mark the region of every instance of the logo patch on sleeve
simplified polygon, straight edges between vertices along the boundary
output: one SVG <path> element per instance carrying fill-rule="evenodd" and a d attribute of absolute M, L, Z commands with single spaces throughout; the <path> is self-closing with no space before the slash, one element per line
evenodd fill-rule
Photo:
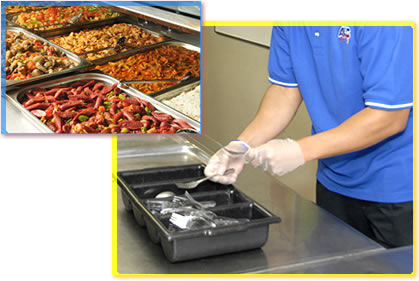
<path fill-rule="evenodd" d="M 341 26 L 338 33 L 338 38 L 340 42 L 342 42 L 346 40 L 346 44 L 350 44 L 349 43 L 351 36 L 351 28 L 347 26 Z"/>

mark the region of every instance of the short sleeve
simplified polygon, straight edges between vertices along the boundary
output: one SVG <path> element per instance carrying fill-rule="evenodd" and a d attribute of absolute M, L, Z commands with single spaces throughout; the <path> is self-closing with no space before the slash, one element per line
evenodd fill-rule
<path fill-rule="evenodd" d="M 295 78 L 291 62 L 289 50 L 289 46 L 285 36 L 284 31 L 282 27 L 273 27 L 272 32 L 270 50 L 268 67 L 269 77 L 269 81 L 273 84 L 288 87 L 298 87 L 298 84 Z"/>
<path fill-rule="evenodd" d="M 365 105 L 369 107 L 390 110 L 395 110 L 413 107 L 413 28 L 408 26 L 401 26 L 399 27 L 364 27 L 359 30 L 358 45 L 358 51 L 361 68 L 361 74 L 363 78 L 363 96 Z"/>

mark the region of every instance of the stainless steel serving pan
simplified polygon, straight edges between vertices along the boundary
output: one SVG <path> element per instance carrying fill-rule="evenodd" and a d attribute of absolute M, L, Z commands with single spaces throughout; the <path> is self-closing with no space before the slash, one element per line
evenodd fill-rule
<path fill-rule="evenodd" d="M 29 38 L 38 39 L 45 43 L 46 43 L 65 53 L 68 58 L 77 63 L 75 67 L 47 74 L 39 75 L 39 76 L 26 79 L 18 80 L 6 80 L 6 91 L 15 86 L 21 86 L 25 84 L 31 83 L 38 80 L 54 77 L 63 74 L 78 71 L 87 66 L 91 64 L 86 60 L 65 49 L 64 49 L 57 45 L 45 39 L 22 28 L 18 27 L 7 27 L 5 32 L 12 32 L 17 33 L 21 32 Z"/>
<path fill-rule="evenodd" d="M 168 100 L 177 96 L 184 92 L 187 92 L 192 90 L 196 87 L 200 85 L 200 81 L 198 81 L 185 85 L 180 85 L 180 87 L 173 89 L 169 91 L 161 91 L 156 94 L 157 93 L 150 94 L 150 96 L 163 103 L 164 100 Z"/>
<path fill-rule="evenodd" d="M 111 23 L 119 18 L 123 18 L 125 15 L 118 11 L 118 13 L 121 15 L 119 16 L 107 19 L 90 22 L 82 23 L 78 23 L 73 25 L 56 28 L 47 30 L 27 29 L 28 30 L 36 34 L 43 36 L 48 33 L 48 36 L 53 36 L 54 34 L 58 34 L 67 30 L 71 30 L 71 29 L 80 27 L 85 28 L 98 23 Z M 20 12 L 6 15 L 6 21 L 10 24 L 14 26 L 24 28 L 15 23 L 14 19 L 13 18 L 18 16 L 19 14 L 29 12 L 27 11 L 25 12 Z M 115 12 L 117 12 L 112 9 L 112 6 L 101 6 L 101 7 L 110 9 Z M 65 6 L 61 6 L 59 7 L 63 7 Z M 40 9 L 38 10 L 42 10 L 44 9 Z"/>
<path fill-rule="evenodd" d="M 86 72 L 88 73 L 78 74 L 56 79 L 54 80 L 31 85 L 15 91 L 7 95 L 7 99 L 23 113 L 32 123 L 35 126 L 43 133 L 54 133 L 50 129 L 22 105 L 24 101 L 26 92 L 34 88 L 50 88 L 71 83 L 82 80 L 87 80 L 86 82 L 93 80 L 99 81 L 107 85 L 111 85 L 120 81 L 108 75 L 92 72 Z M 131 97 L 136 96 L 148 101 L 153 104 L 155 108 L 161 112 L 167 113 L 171 115 L 175 118 L 179 118 L 184 120 L 196 130 L 200 132 L 200 124 L 196 121 L 164 104 L 134 89 L 131 88 L 127 89 L 120 89 Z"/>
<path fill-rule="evenodd" d="M 95 65 L 100 65 L 105 64 L 109 62 L 113 62 L 124 59 L 142 52 L 146 52 L 150 50 L 155 49 L 162 46 L 180 46 L 190 50 L 196 51 L 200 53 L 200 47 L 196 46 L 186 43 L 178 41 L 169 41 L 167 42 L 161 42 L 156 44 L 150 45 L 140 49 L 129 50 L 126 52 L 107 57 L 93 61 L 91 62 Z M 147 96 L 157 96 L 163 93 L 165 93 L 175 89 L 179 88 L 179 86 L 183 86 L 188 85 L 195 82 L 201 78 L 196 77 L 189 80 L 180 83 L 171 87 L 156 92 Z M 141 92 L 133 87 L 129 87 L 132 89 L 141 93 Z"/>
<path fill-rule="evenodd" d="M 52 32 L 46 32 L 42 35 L 48 40 L 54 37 L 65 36 L 72 32 L 76 33 L 88 29 L 96 29 L 105 27 L 120 23 L 127 23 L 142 29 L 149 33 L 155 37 L 163 37 L 164 39 L 163 41 L 155 44 L 147 45 L 142 47 L 130 49 L 126 51 L 118 53 L 116 55 L 125 53 L 129 51 L 141 50 L 142 49 L 152 47 L 157 44 L 164 43 L 173 39 L 168 38 L 162 34 L 159 33 L 146 28 L 142 26 L 138 23 L 138 19 L 130 16 L 123 16 L 115 18 L 110 22 L 104 22 L 102 21 L 94 22 L 88 26 L 82 25 L 77 25 L 70 28 L 64 30 L 60 30 Z M 116 56 L 112 55 L 94 60 L 85 59 L 91 62 L 102 61 L 104 58 Z"/>

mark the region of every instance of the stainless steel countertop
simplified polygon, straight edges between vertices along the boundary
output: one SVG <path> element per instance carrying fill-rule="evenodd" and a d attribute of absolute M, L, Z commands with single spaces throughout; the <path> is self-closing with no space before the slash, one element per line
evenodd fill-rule
<path fill-rule="evenodd" d="M 119 273 L 144 274 L 203 273 L 217 274 L 234 273 L 275 273 L 298 268 L 307 268 L 312 264 L 336 260 L 362 254 L 368 259 L 367 255 L 387 251 L 376 243 L 309 201 L 304 199 L 292 190 L 275 179 L 259 170 L 247 166 L 240 176 L 235 186 L 260 203 L 269 210 L 282 218 L 282 223 L 270 226 L 269 237 L 266 245 L 261 249 L 201 259 L 173 264 L 167 261 L 160 246 L 152 243 L 148 237 L 146 229 L 138 226 L 135 221 L 132 214 L 125 211 L 118 194 L 117 227 L 117 269 Z M 181 155 L 185 153 L 191 154 L 180 144 L 184 138 L 177 136 L 168 137 L 158 136 L 159 140 L 153 140 L 152 136 L 145 138 L 133 136 L 118 137 L 118 170 L 140 169 L 144 163 L 151 167 L 154 158 L 156 165 L 162 165 L 164 159 L 173 164 L 176 159 L 184 164 Z M 163 151 L 171 145 L 180 147 L 177 153 L 168 154 L 160 153 L 153 155 L 153 151 Z M 189 156 L 187 161 L 197 161 L 203 157 L 194 158 Z M 205 138 L 197 136 L 195 139 L 198 144 Z M 146 151 L 149 155 L 141 156 Z"/>
<path fill-rule="evenodd" d="M 374 252 L 371 251 L 347 256 L 340 258 L 336 258 L 326 261 L 314 262 L 308 265 L 298 266 L 272 272 L 264 272 L 266 273 L 285 273 L 290 274 L 294 273 L 303 274 L 382 274 L 411 274 L 413 271 L 413 246 L 402 247 Z"/>

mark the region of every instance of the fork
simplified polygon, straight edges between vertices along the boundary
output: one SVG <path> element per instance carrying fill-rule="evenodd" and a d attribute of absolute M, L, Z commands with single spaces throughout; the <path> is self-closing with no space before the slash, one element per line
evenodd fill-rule
<path fill-rule="evenodd" d="M 216 227 L 215 223 L 203 217 L 191 216 L 186 215 L 186 216 L 181 215 L 173 212 L 169 220 L 170 222 L 179 228 L 184 230 L 187 229 L 197 228 L 212 227 Z"/>

